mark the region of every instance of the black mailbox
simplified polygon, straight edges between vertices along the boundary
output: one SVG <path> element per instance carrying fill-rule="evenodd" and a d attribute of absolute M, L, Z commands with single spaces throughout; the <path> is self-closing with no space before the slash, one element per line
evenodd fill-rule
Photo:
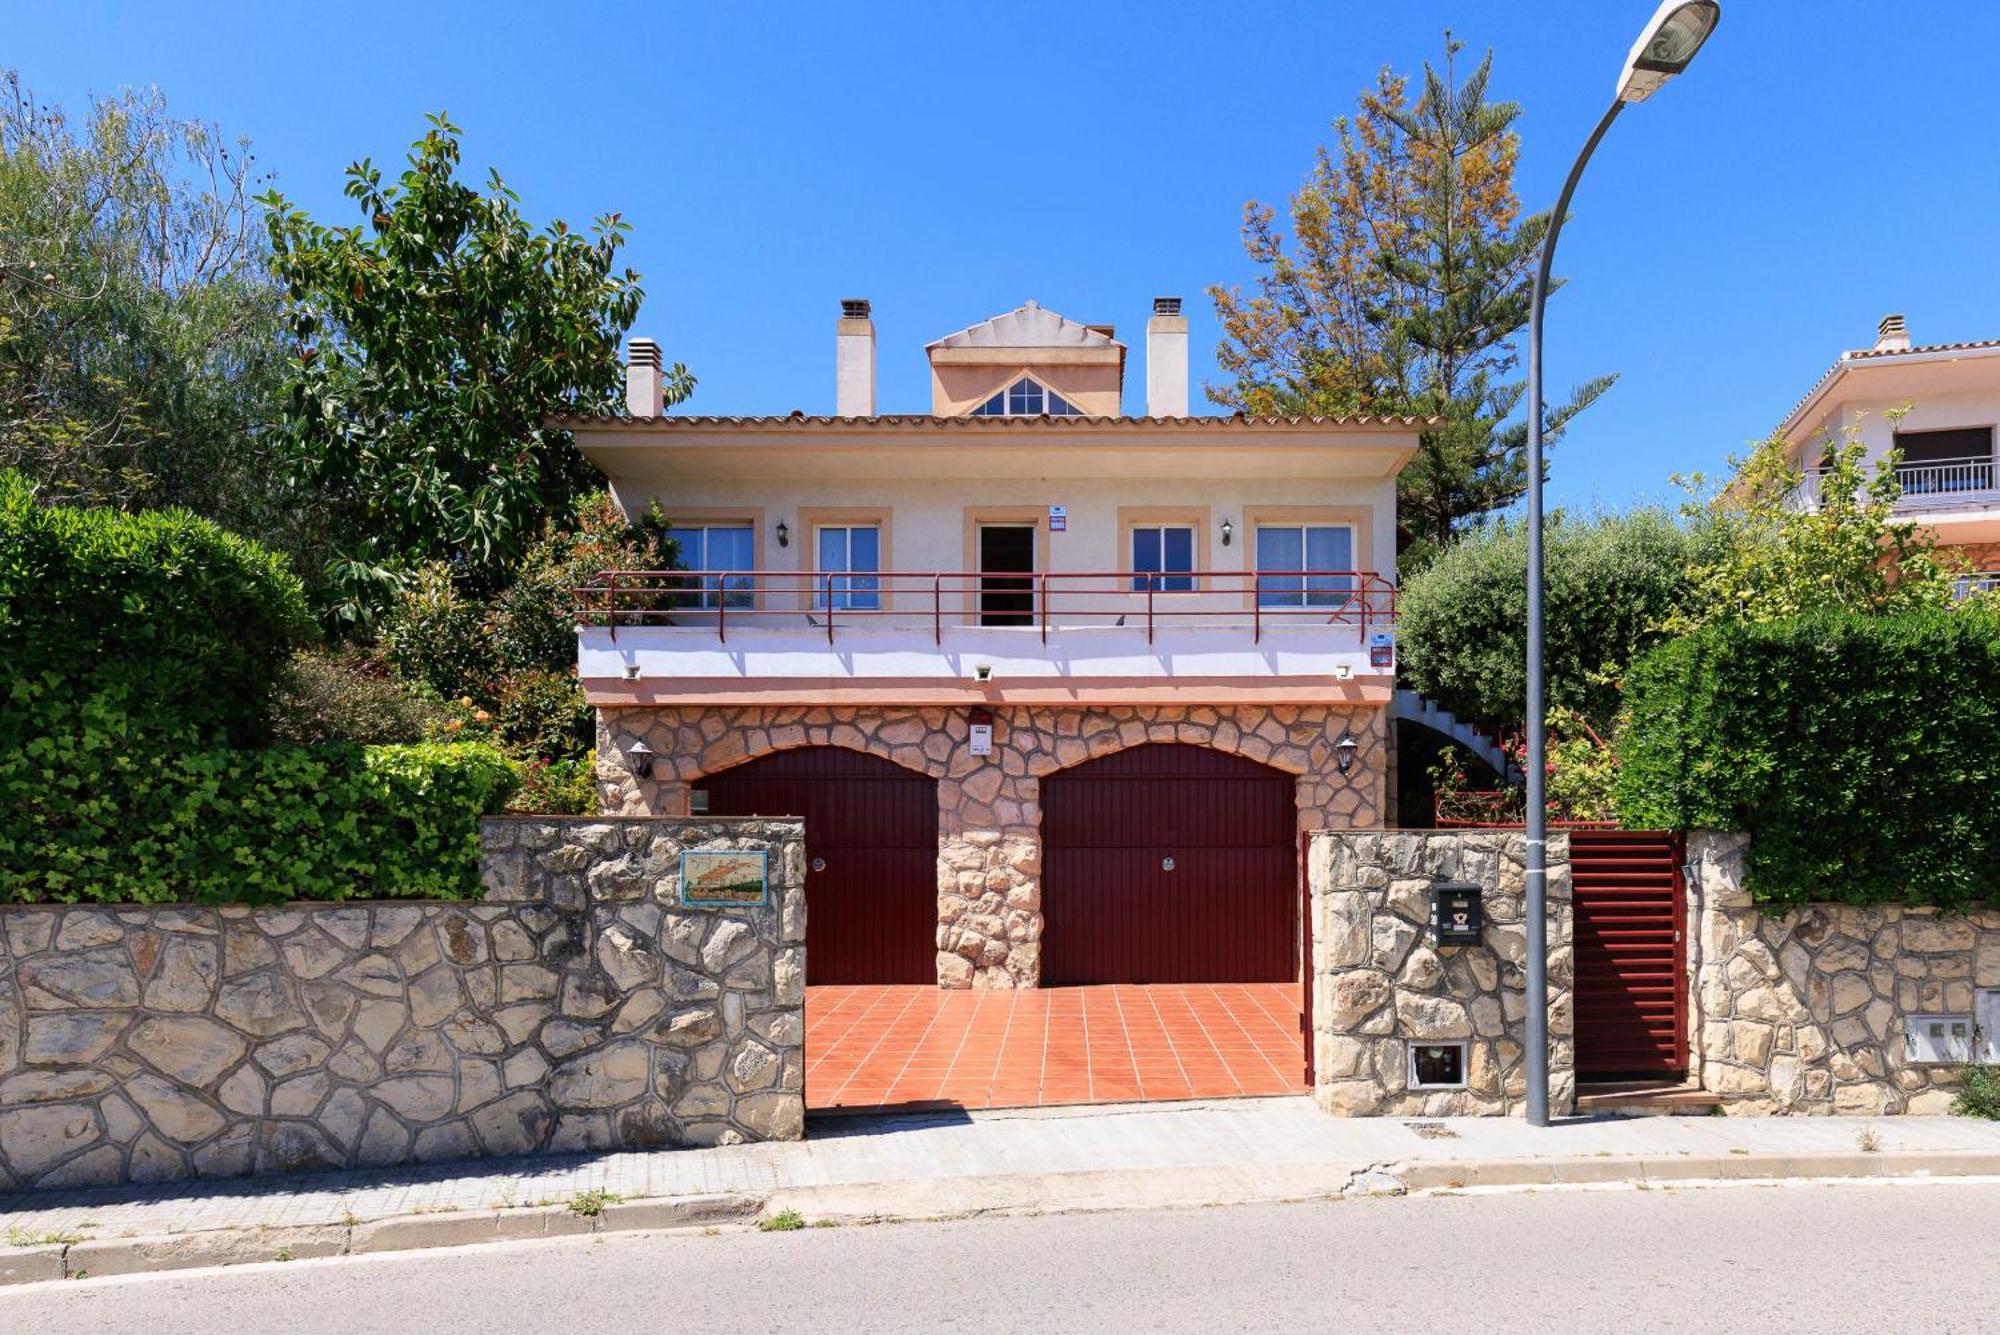
<path fill-rule="evenodd" d="M 1439 882 L 1432 886 L 1431 926 L 1434 938 L 1438 945 L 1476 945 L 1481 943 L 1483 931 L 1483 904 L 1481 887 L 1476 884 L 1459 882 Z"/>

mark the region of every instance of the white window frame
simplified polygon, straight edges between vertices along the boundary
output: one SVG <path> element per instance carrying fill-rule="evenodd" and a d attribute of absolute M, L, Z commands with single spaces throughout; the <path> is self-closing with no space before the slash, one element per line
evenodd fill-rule
<path fill-rule="evenodd" d="M 707 563 L 708 533 L 718 530 L 747 533 L 750 537 L 750 551 L 754 563 L 756 524 L 752 519 L 737 520 L 706 520 L 683 523 L 669 522 L 668 533 L 681 547 L 679 557 L 682 573 L 707 576 L 712 569 Z M 713 611 L 725 606 L 729 609 L 754 609 L 756 600 L 754 580 L 738 572 L 739 578 L 725 591 L 722 586 L 722 571 L 715 571 L 712 577 L 704 577 L 697 587 L 688 587 L 677 596 L 691 599 L 690 607 L 694 610 Z M 692 561 L 681 535 L 700 533 L 702 550 Z"/>
<path fill-rule="evenodd" d="M 1268 587 L 1263 574 L 1263 534 L 1268 531 L 1290 531 L 1298 534 L 1302 569 L 1311 570 L 1306 554 L 1310 547 L 1310 531 L 1343 529 L 1346 533 L 1350 564 L 1355 561 L 1358 536 L 1355 524 L 1344 522 L 1285 521 L 1281 522 L 1259 521 L 1250 536 L 1252 560 L 1257 569 L 1256 596 L 1259 606 L 1269 608 L 1324 608 L 1336 611 L 1351 604 L 1356 595 L 1352 574 L 1340 577 L 1338 583 L 1314 584 L 1314 577 L 1280 576 L 1280 587 Z M 1298 587 L 1283 587 L 1294 583 Z"/>
<path fill-rule="evenodd" d="M 1193 523 L 1149 522 L 1129 524 L 1129 557 L 1132 576 L 1131 587 L 1134 592 L 1146 592 L 1150 586 L 1153 593 L 1192 593 L 1198 591 L 1195 569 L 1199 534 Z M 1186 568 L 1172 570 L 1166 566 L 1166 533 L 1170 531 L 1185 532 L 1188 536 Z M 1137 547 L 1141 533 L 1157 534 L 1159 547 L 1159 567 L 1151 571 L 1141 570 Z"/>
<path fill-rule="evenodd" d="M 813 601 L 816 610 L 846 610 L 879 611 L 882 605 L 881 575 L 882 525 L 878 522 L 816 523 L 812 536 L 815 567 L 821 574 L 835 574 L 835 568 L 826 561 L 822 546 L 822 534 L 838 531 L 848 535 L 844 546 L 846 564 L 838 568 L 844 578 L 815 582 Z M 857 530 L 867 530 L 875 533 L 876 545 L 875 565 L 870 569 L 858 571 L 853 566 L 852 535 Z M 866 576 L 866 587 L 860 587 L 857 581 Z M 829 592 L 833 600 L 829 609 Z"/>
<path fill-rule="evenodd" d="M 1030 375 L 1022 375 L 972 410 L 971 415 L 984 417 L 1007 416 L 1044 416 L 1061 417 L 1085 415 L 1074 403 Z M 1038 408 L 1014 407 L 1017 391 L 1025 404 L 1027 390 L 1033 390 L 1042 405 Z M 1050 407 L 1051 403 L 1062 404 L 1060 411 Z M 990 411 L 997 402 L 1000 406 L 997 411 Z"/>

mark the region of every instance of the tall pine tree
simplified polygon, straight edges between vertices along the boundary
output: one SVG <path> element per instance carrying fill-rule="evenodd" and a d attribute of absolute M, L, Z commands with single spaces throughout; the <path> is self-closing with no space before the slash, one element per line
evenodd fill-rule
<path fill-rule="evenodd" d="M 1514 183 L 1519 105 L 1487 100 L 1491 52 L 1462 83 L 1456 77 L 1457 42 L 1447 33 L 1444 71 L 1425 65 L 1422 91 L 1412 102 L 1405 79 L 1386 68 L 1359 101 L 1356 116 L 1335 121 L 1335 147 L 1317 149 L 1312 172 L 1290 200 L 1291 237 L 1276 228 L 1274 208 L 1254 202 L 1245 207 L 1245 250 L 1261 270 L 1252 295 L 1219 286 L 1210 289 L 1225 332 L 1217 362 L 1232 381 L 1207 387 L 1211 400 L 1253 414 L 1407 413 L 1441 418 L 1399 480 L 1399 514 L 1408 543 L 1403 565 L 1419 568 L 1462 527 L 1513 503 L 1526 490 L 1524 388 L 1516 339 L 1527 323 L 1533 269 L 1548 215 L 1522 216 Z M 1548 438 L 1612 384 L 1610 375 L 1589 380 L 1547 411 Z"/>

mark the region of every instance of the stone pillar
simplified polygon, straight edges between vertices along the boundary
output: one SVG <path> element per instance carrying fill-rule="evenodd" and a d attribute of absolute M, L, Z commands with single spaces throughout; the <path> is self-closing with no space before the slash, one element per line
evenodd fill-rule
<path fill-rule="evenodd" d="M 1341 1115 L 1437 1116 L 1519 1114 L 1525 1109 L 1525 836 L 1517 832 L 1394 831 L 1365 832 L 1320 831 L 1312 839 L 1308 868 L 1312 909 L 1315 1098 L 1323 1109 Z M 1548 899 L 1551 1110 L 1566 1116 L 1574 1107 L 1573 972 L 1571 889 L 1567 834 L 1549 837 Z M 1432 885 L 1442 880 L 1475 882 L 1484 889 L 1485 939 L 1478 946 L 1439 946 L 1428 928 Z M 1463 1089 L 1410 1089 L 1408 1049 L 1426 1040 L 1466 1043 L 1466 1081 Z"/>

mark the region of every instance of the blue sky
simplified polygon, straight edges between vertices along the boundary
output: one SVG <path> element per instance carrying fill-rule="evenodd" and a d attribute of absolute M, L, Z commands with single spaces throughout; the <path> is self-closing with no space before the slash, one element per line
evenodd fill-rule
<path fill-rule="evenodd" d="M 1211 375 L 1216 325 L 1202 288 L 1249 278 L 1236 233 L 1245 199 L 1280 200 L 1304 174 L 1312 147 L 1384 63 L 1411 70 L 1439 55 L 1443 28 L 1496 53 L 1495 92 L 1524 103 L 1521 187 L 1530 207 L 1543 208 L 1608 97 L 1617 68 L 1652 0 L 1255 3 L 865 3 L 549 4 L 60 4 L 4 0 L 0 56 L 43 96 L 69 102 L 127 85 L 159 84 L 175 109 L 249 136 L 282 188 L 323 218 L 346 220 L 341 168 L 361 154 L 397 164 L 427 110 L 445 108 L 465 129 L 469 164 L 500 166 L 537 218 L 623 212 L 648 295 L 638 323 L 702 379 L 693 408 L 717 414 L 831 410 L 833 323 L 841 296 L 872 298 L 881 341 L 880 402 L 885 412 L 928 409 L 922 343 L 1030 297 L 1084 322 L 1113 322 L 1137 351 L 1153 294 L 1189 297 L 1197 383 Z M 1773 425 L 1842 348 L 1866 345 L 1881 313 L 1905 311 L 1918 342 L 2000 336 L 2000 170 L 1990 67 L 2000 43 L 2000 5 L 1974 0 L 1892 6 L 1860 0 L 1726 0 L 1722 27 L 1690 74 L 1620 120 L 1585 181 L 1557 265 L 1571 281 L 1551 310 L 1551 389 L 1600 370 L 1623 376 L 1556 451 L 1551 499 L 1584 507 L 1666 496 L 1670 472 L 1709 467 Z M 1126 408 L 1143 410 L 1143 367 L 1133 366 Z"/>

